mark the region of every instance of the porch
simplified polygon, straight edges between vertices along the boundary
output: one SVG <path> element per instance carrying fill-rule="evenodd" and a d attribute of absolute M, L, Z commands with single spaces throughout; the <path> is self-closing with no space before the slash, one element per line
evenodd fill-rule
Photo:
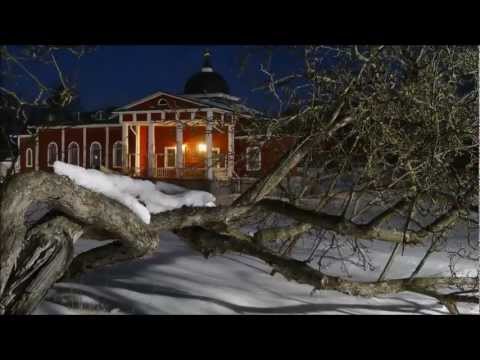
<path fill-rule="evenodd" d="M 129 154 L 129 158 L 128 165 L 125 172 L 131 176 L 161 179 L 183 179 L 188 180 L 205 179 L 209 179 L 209 173 L 207 165 L 206 167 L 207 158 L 204 159 L 205 166 L 191 165 L 182 167 L 168 166 L 168 154 L 167 157 L 163 154 L 154 154 L 153 166 L 150 170 L 144 167 L 138 165 L 144 162 L 149 162 L 145 155 L 141 154 Z M 222 154 L 219 156 L 212 156 L 212 176 L 211 180 L 225 181 L 229 179 L 228 172 L 228 157 Z M 185 153 L 183 158 L 187 157 Z M 142 162 L 141 160 L 143 156 L 144 160 Z"/>
<path fill-rule="evenodd" d="M 189 120 L 180 120 L 180 116 L 176 116 L 176 121 L 155 121 L 147 114 L 147 121 L 138 121 L 135 116 L 133 121 L 122 121 L 122 171 L 131 176 L 146 178 L 169 179 L 181 179 L 219 181 L 226 181 L 232 177 L 234 165 L 234 130 L 232 122 L 214 122 L 212 113 L 207 113 L 205 118 L 198 118 L 192 113 Z"/>

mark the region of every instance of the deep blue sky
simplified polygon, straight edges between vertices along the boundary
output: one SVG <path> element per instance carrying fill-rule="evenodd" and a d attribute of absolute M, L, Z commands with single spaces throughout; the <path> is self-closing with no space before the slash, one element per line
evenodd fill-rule
<path fill-rule="evenodd" d="M 122 105 L 160 90 L 175 93 L 182 93 L 185 82 L 189 76 L 201 69 L 203 51 L 208 47 L 212 53 L 212 61 L 214 69 L 225 77 L 230 86 L 232 95 L 237 95 L 243 98 L 251 96 L 248 86 L 237 76 L 240 70 L 239 63 L 241 48 L 232 46 L 216 46 L 212 47 L 204 46 L 100 46 L 94 53 L 86 56 L 79 60 L 72 71 L 77 72 L 79 90 L 82 106 L 89 110 L 110 105 Z"/>
<path fill-rule="evenodd" d="M 208 48 L 212 55 L 211 59 L 214 70 L 222 74 L 229 84 L 231 95 L 239 96 L 253 107 L 263 107 L 265 100 L 264 96 L 251 90 L 261 77 L 258 64 L 250 63 L 248 72 L 241 75 L 240 65 L 242 57 L 248 50 L 245 46 L 157 46 L 151 45 L 139 46 L 135 45 L 129 46 L 100 46 L 92 53 L 84 56 L 79 59 L 71 55 L 62 56 L 57 59 L 61 66 L 69 77 L 73 79 L 79 91 L 81 109 L 85 111 L 95 110 L 109 106 L 121 106 L 160 90 L 181 94 L 186 80 L 194 73 L 200 70 L 203 60 L 203 51 Z M 52 66 L 46 67 L 30 63 L 31 68 L 50 86 L 54 86 L 57 78 Z M 32 83 L 22 82 L 23 90 L 27 93 L 34 88 Z"/>

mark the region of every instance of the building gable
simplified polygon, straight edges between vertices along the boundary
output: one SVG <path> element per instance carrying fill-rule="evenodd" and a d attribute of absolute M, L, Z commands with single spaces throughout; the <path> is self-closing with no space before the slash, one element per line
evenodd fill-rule
<path fill-rule="evenodd" d="M 206 105 L 198 101 L 188 99 L 170 94 L 162 92 L 158 92 L 156 93 L 136 101 L 118 109 L 120 111 L 127 111 L 150 110 L 172 110 L 192 108 L 202 108 L 206 107 Z"/>

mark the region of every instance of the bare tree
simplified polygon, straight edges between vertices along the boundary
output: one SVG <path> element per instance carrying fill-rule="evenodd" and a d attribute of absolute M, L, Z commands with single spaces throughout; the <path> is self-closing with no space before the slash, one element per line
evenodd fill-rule
<path fill-rule="evenodd" d="M 453 313 L 457 313 L 456 301 L 478 302 L 478 276 L 418 277 L 419 267 L 408 278 L 388 279 L 388 263 L 379 281 L 362 282 L 327 274 L 310 264 L 321 243 L 327 244 L 327 250 L 337 248 L 340 242 L 346 242 L 364 265 L 369 262 L 363 242 L 372 239 L 397 244 L 391 262 L 402 248 L 432 242 L 438 247 L 456 225 L 475 230 L 473 211 L 478 214 L 478 55 L 476 48 L 439 46 L 391 47 L 382 46 L 340 47 L 307 46 L 287 49 L 297 60 L 298 68 L 286 74 L 275 74 L 270 65 L 276 49 L 268 49 L 267 60 L 260 70 L 267 80 L 263 86 L 279 105 L 277 117 L 267 120 L 257 119 L 244 126 L 247 133 L 268 138 L 294 134 L 297 140 L 273 169 L 236 198 L 232 205 L 213 208 L 181 208 L 152 216 L 151 224 L 146 225 L 121 204 L 76 185 L 65 177 L 41 172 L 15 175 L 2 185 L 0 209 L 0 313 L 30 313 L 41 300 L 48 288 L 61 278 L 71 278 L 103 266 L 144 256 L 163 244 L 158 234 L 162 230 L 173 231 L 206 257 L 230 251 L 258 257 L 287 279 L 310 285 L 316 290 L 329 289 L 356 296 L 373 296 L 409 290 L 435 297 Z M 99 239 L 114 238 L 119 240 L 73 257 L 72 244 L 82 236 Z M 317 240 L 310 256 L 302 261 L 291 255 L 297 241 L 305 235 L 316 236 Z M 465 256 L 475 256 L 479 245 L 465 238 Z M 285 185 L 294 170 L 299 173 L 299 186 Z M 252 235 L 245 231 L 245 226 L 254 224 L 257 231 Z M 420 269 L 433 249 L 433 245 L 419 264 Z"/>

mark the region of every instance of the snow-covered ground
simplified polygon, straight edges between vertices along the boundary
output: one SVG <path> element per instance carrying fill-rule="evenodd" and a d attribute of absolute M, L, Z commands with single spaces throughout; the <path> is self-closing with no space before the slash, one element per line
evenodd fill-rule
<path fill-rule="evenodd" d="M 434 298 L 407 292 L 368 299 L 349 296 L 333 291 L 319 291 L 312 293 L 312 287 L 287 281 L 280 275 L 270 276 L 271 268 L 257 258 L 232 253 L 207 259 L 191 249 L 180 239 L 170 232 L 163 232 L 156 252 L 148 257 L 102 269 L 88 274 L 73 282 L 57 283 L 34 314 L 447 314 L 447 309 Z M 126 176 L 116 175 L 57 162 L 53 165 L 57 174 L 67 176 L 79 185 L 104 194 L 128 207 L 146 223 L 150 222 L 150 215 L 184 206 L 215 206 L 215 197 L 208 192 L 190 190 L 166 183 L 135 180 Z M 330 251 L 324 258 L 321 270 L 328 274 L 344 276 L 363 281 L 373 281 L 377 279 L 392 250 L 392 244 L 376 241 L 367 243 L 362 253 L 371 265 L 363 269 L 358 266 L 358 259 L 347 257 L 347 261 L 339 261 L 335 258 L 345 258 L 349 245 Z M 419 275 L 424 276 L 434 276 L 449 275 L 450 254 L 459 251 L 466 242 L 466 235 L 462 228 L 451 233 L 447 246 L 442 251 L 431 255 Z M 397 255 L 389 272 L 389 278 L 409 277 L 425 253 L 426 248 L 418 247 L 413 248 L 407 247 L 403 255 Z M 455 272 L 459 275 L 475 275 L 478 269 L 478 262 L 462 259 L 456 263 Z M 296 247 L 293 255 L 300 260 L 307 259 L 314 243 L 314 239 L 306 237 Z M 78 253 L 103 244 L 93 241 L 81 240 L 74 245 Z M 460 311 L 478 314 L 478 305 L 461 304 Z M 314 258 L 311 264 L 316 267 L 319 258 Z M 322 246 L 328 246 L 328 241 L 322 241 Z M 321 254 L 322 247 L 316 253 Z"/>
<path fill-rule="evenodd" d="M 172 234 L 166 232 L 161 234 L 161 241 L 157 252 L 149 257 L 99 270 L 84 276 L 76 282 L 57 283 L 34 314 L 448 314 L 447 310 L 433 298 L 408 292 L 368 299 L 344 295 L 334 291 L 321 291 L 311 294 L 311 287 L 286 281 L 281 275 L 270 276 L 271 268 L 260 260 L 247 256 L 231 254 L 205 259 Z M 368 255 L 378 266 L 375 271 L 363 271 L 355 267 L 350 267 L 356 278 L 365 279 L 375 279 L 390 252 L 391 245 L 377 242 Z M 408 276 L 415 267 L 423 253 L 422 250 L 407 249 L 404 256 L 398 256 L 391 271 L 393 276 Z M 445 252 L 431 255 L 420 275 L 438 275 L 448 272 L 448 257 Z M 471 261 L 461 261 L 457 266 L 458 271 L 475 271 L 478 265 Z M 82 240 L 77 243 L 77 253 L 100 244 Z M 478 313 L 478 305 L 461 305 L 462 312 Z M 333 267 L 329 272 L 337 272 Z"/>

